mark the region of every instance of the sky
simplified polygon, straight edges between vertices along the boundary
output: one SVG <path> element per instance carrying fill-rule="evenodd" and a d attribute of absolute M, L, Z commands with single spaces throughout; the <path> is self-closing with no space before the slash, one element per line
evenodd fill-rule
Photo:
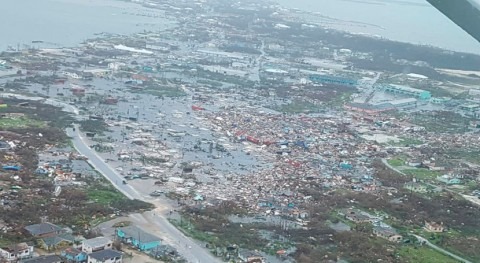
<path fill-rule="evenodd" d="M 475 6 L 480 9 L 480 0 L 467 0 L 470 2 Z"/>

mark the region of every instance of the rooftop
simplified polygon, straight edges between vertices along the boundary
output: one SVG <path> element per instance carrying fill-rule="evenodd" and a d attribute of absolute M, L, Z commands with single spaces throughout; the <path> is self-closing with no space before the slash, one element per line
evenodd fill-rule
<path fill-rule="evenodd" d="M 106 245 L 107 244 L 112 242 L 111 239 L 110 239 L 106 237 L 97 237 L 95 238 L 94 238 L 86 240 L 83 241 L 82 246 L 95 247 L 102 247 Z"/>
<path fill-rule="evenodd" d="M 144 243 L 158 241 L 162 240 L 158 237 L 148 233 L 139 228 L 135 226 L 126 226 L 128 227 L 119 228 L 125 235 L 127 238 L 130 237 L 134 238 Z"/>
<path fill-rule="evenodd" d="M 22 260 L 21 263 L 57 263 L 62 262 L 62 260 L 59 256 L 55 255 L 50 255 L 46 256 L 42 256 L 34 258 Z"/>
<path fill-rule="evenodd" d="M 7 246 L 9 247 L 2 248 L 5 250 L 9 252 L 12 252 L 25 250 L 29 248 L 29 245 L 26 243 L 18 243 L 18 244 Z"/>
<path fill-rule="evenodd" d="M 39 223 L 41 224 L 37 224 L 26 226 L 25 228 L 30 234 L 35 236 L 47 234 L 62 230 L 62 228 L 56 225 L 49 223 Z"/>
<path fill-rule="evenodd" d="M 75 248 L 71 247 L 66 249 L 65 248 L 64 253 L 67 255 L 76 256 L 81 253 L 83 253 L 83 252 Z"/>
<path fill-rule="evenodd" d="M 417 102 L 417 99 L 413 98 L 404 98 L 406 99 L 401 99 L 389 101 L 389 103 L 395 106 L 396 105 L 407 103 L 413 103 Z"/>
<path fill-rule="evenodd" d="M 112 250 L 103 250 L 95 252 L 89 254 L 89 258 L 93 258 L 100 261 L 104 261 L 108 259 L 114 258 L 118 258 L 122 256 L 122 253 Z"/>
<path fill-rule="evenodd" d="M 427 92 L 424 90 L 418 89 L 407 86 L 394 84 L 389 84 L 390 88 L 394 88 L 396 89 L 405 91 L 414 93 L 418 93 Z"/>

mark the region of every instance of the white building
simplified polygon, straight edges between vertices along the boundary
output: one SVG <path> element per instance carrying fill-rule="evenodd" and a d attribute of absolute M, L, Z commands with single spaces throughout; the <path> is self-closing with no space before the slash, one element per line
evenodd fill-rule
<path fill-rule="evenodd" d="M 21 259 L 29 258 L 33 256 L 33 246 L 29 246 L 28 244 L 24 243 L 20 243 L 18 244 L 6 247 L 0 248 L 0 258 L 4 258 L 8 261 L 13 262 L 18 260 Z"/>
<path fill-rule="evenodd" d="M 120 62 L 112 62 L 108 64 L 108 68 L 114 71 L 117 71 L 127 66 L 125 65 L 127 64 Z"/>
<path fill-rule="evenodd" d="M 84 240 L 82 243 L 82 251 L 87 253 L 88 254 L 98 251 L 110 249 L 112 249 L 113 242 L 108 238 L 104 237 L 97 237 L 92 239 Z"/>

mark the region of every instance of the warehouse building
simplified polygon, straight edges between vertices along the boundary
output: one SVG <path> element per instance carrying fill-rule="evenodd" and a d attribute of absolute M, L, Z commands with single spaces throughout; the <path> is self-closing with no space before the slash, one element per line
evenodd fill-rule
<path fill-rule="evenodd" d="M 346 78 L 333 76 L 325 75 L 310 75 L 310 80 L 315 83 L 324 84 L 331 84 L 347 86 L 356 86 L 358 82 L 357 80 L 350 79 Z"/>
<path fill-rule="evenodd" d="M 383 90 L 386 92 L 397 94 L 401 94 L 402 95 L 415 97 L 421 100 L 428 100 L 432 97 L 430 92 L 429 91 L 413 88 L 408 86 L 391 84 L 382 84 L 380 85 L 376 85 L 376 88 L 379 89 Z"/>

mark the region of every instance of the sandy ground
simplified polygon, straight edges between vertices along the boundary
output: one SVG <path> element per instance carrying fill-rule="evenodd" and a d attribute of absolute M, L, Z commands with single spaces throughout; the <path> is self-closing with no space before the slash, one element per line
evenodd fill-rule
<path fill-rule="evenodd" d="M 480 199 L 475 196 L 463 195 L 462 195 L 465 199 L 479 206 L 480 206 Z"/>
<path fill-rule="evenodd" d="M 125 257 L 123 261 L 125 263 L 160 263 L 164 261 L 162 261 L 156 260 L 144 254 L 137 251 L 125 248 L 123 248 L 124 252 L 128 253 L 126 254 L 132 253 L 133 257 Z"/>
<path fill-rule="evenodd" d="M 466 71 L 462 70 L 444 69 L 436 69 L 439 71 L 448 74 L 456 76 L 465 77 L 470 74 L 480 75 L 480 71 Z"/>

